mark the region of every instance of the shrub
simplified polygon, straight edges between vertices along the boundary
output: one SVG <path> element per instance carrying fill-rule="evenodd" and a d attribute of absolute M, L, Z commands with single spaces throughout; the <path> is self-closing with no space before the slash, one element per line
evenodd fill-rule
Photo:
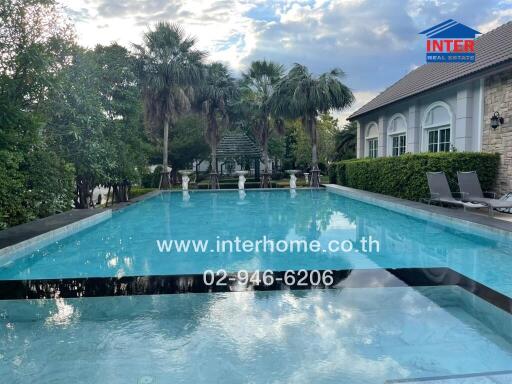
<path fill-rule="evenodd" d="M 478 175 L 483 190 L 492 190 L 496 182 L 500 155 L 496 154 L 469 152 L 451 152 L 449 153 L 435 153 L 407 154 L 397 157 L 385 157 L 373 159 L 362 159 L 341 161 L 331 165 L 330 176 L 335 179 L 336 183 L 350 187 L 412 200 L 417 200 L 429 196 L 426 172 L 442 171 L 446 173 L 452 192 L 458 192 L 457 171 L 476 171 Z"/>
<path fill-rule="evenodd" d="M 74 167 L 60 158 L 53 152 L 46 149 L 35 148 L 31 152 L 24 154 L 0 150 L 0 229 L 19 224 L 38 218 L 44 217 L 71 209 L 75 188 Z"/>
<path fill-rule="evenodd" d="M 71 209 L 76 188 L 75 179 L 75 169 L 73 165 L 59 158 L 57 154 L 47 149 L 39 149 L 28 154 L 26 163 L 27 181 L 26 197 L 28 202 L 26 208 L 31 209 L 36 217 L 44 217 Z"/>
<path fill-rule="evenodd" d="M 333 163 L 329 165 L 328 169 L 328 173 L 329 183 L 336 183 L 337 179 L 336 173 L 337 171 L 337 167 L 339 163 Z"/>
<path fill-rule="evenodd" d="M 143 188 L 158 188 L 160 180 L 162 167 L 161 165 L 157 165 L 152 173 L 147 173 L 143 175 L 141 180 L 141 184 Z"/>
<path fill-rule="evenodd" d="M 156 188 L 132 187 L 129 192 L 130 199 L 136 198 L 136 197 L 152 192 L 156 190 Z"/>
<path fill-rule="evenodd" d="M 0 230 L 12 225 L 19 224 L 31 219 L 35 216 L 32 212 L 26 212 L 25 207 L 25 188 L 27 175 L 19 171 L 20 165 L 23 160 L 23 154 L 2 150 L 0 150 Z"/>

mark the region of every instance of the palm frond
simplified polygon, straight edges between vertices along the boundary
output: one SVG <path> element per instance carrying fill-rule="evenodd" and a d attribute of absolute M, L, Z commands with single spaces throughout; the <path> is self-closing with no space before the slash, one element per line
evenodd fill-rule
<path fill-rule="evenodd" d="M 142 94 L 144 98 L 145 120 L 151 132 L 158 131 L 158 125 L 162 126 L 164 121 L 175 122 L 179 115 L 189 110 L 194 95 L 193 88 L 203 79 L 203 61 L 206 56 L 205 52 L 195 49 L 196 39 L 186 35 L 182 27 L 177 24 L 166 22 L 158 22 L 143 35 L 143 44 L 133 44 L 136 57 L 135 66 L 138 76 Z"/>
<path fill-rule="evenodd" d="M 303 65 L 295 63 L 286 76 L 277 84 L 276 90 L 270 102 L 272 111 L 275 115 L 287 118 L 297 118 L 305 116 L 317 116 L 321 113 L 325 113 L 334 110 L 339 110 L 350 106 L 354 100 L 354 96 L 348 87 L 341 82 L 341 79 L 344 74 L 342 70 L 335 68 L 328 72 L 316 77 Z"/>

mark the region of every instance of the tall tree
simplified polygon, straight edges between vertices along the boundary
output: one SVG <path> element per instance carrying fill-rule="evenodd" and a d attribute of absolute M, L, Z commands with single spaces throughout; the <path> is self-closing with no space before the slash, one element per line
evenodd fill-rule
<path fill-rule="evenodd" d="M 318 153 L 317 146 L 318 140 L 317 119 L 320 114 L 327 113 L 332 110 L 340 110 L 351 105 L 355 98 L 349 88 L 340 81 L 344 73 L 338 69 L 334 69 L 317 77 L 310 72 L 305 66 L 296 63 L 286 76 L 279 82 L 273 95 L 271 103 L 273 112 L 278 116 L 292 118 L 300 118 L 303 126 L 310 139 L 312 156 L 311 183 L 312 187 L 320 187 L 320 171 L 318 167 Z"/>
<path fill-rule="evenodd" d="M 141 171 L 146 167 L 150 148 L 143 126 L 143 112 L 139 89 L 135 72 L 134 59 L 126 48 L 115 43 L 108 46 L 97 45 L 93 53 L 98 67 L 99 88 L 103 110 L 106 117 L 105 128 L 103 139 L 109 147 L 109 158 L 112 160 L 106 163 L 110 165 L 106 172 L 107 178 L 101 183 L 112 190 L 113 201 L 123 202 L 129 200 L 129 190 L 132 182 L 139 180 Z"/>
<path fill-rule="evenodd" d="M 338 131 L 337 124 L 337 120 L 328 114 L 321 114 L 318 118 L 316 123 L 317 135 L 317 152 L 319 168 L 325 171 L 329 162 L 335 159 L 335 138 Z M 312 155 L 312 148 L 309 136 L 302 127 L 299 119 L 290 124 L 289 122 L 287 133 L 290 133 L 290 129 L 295 129 L 295 134 L 296 142 L 294 158 L 299 169 L 308 169 Z"/>
<path fill-rule="evenodd" d="M 172 163 L 176 165 L 177 169 L 191 169 L 193 161 L 200 161 L 208 158 L 209 154 L 209 147 L 204 137 L 204 129 L 203 120 L 200 115 L 193 113 L 184 116 L 179 119 L 170 135 L 170 152 L 169 156 Z M 173 176 L 176 177 L 176 173 L 173 169 Z"/>
<path fill-rule="evenodd" d="M 69 49 L 74 43 L 74 36 L 65 16 L 58 9 L 53 0 L 2 0 L 0 4 L 0 229 L 71 208 L 73 192 L 73 167 L 48 148 L 42 131 L 46 120 L 42 107 L 60 69 L 68 65 Z"/>
<path fill-rule="evenodd" d="M 356 157 L 357 130 L 357 125 L 355 122 L 351 122 L 344 125 L 342 129 L 336 133 L 335 138 L 335 160 L 344 160 L 351 159 Z"/>
<path fill-rule="evenodd" d="M 203 68 L 202 61 L 206 54 L 202 51 L 195 49 L 196 42 L 195 38 L 186 36 L 184 31 L 179 25 L 166 22 L 158 22 L 155 27 L 144 34 L 143 45 L 134 45 L 137 57 L 137 70 L 144 100 L 144 107 L 147 125 L 152 134 L 162 134 L 163 162 L 163 168 L 160 186 L 163 190 L 170 187 L 170 174 L 168 164 L 168 150 L 169 130 L 180 115 L 190 109 L 191 100 L 193 96 L 193 87 L 203 78 Z"/>
<path fill-rule="evenodd" d="M 282 66 L 271 61 L 262 60 L 252 62 L 250 68 L 242 76 L 242 88 L 243 98 L 249 105 L 253 119 L 253 133 L 261 146 L 264 165 L 264 169 L 263 176 L 261 180 L 261 187 L 267 188 L 270 187 L 269 161 L 268 146 L 270 136 L 274 132 L 280 134 L 284 134 L 284 125 L 282 120 L 278 118 L 273 118 L 271 111 L 271 102 L 276 86 L 284 74 L 284 70 Z"/>
<path fill-rule="evenodd" d="M 105 140 L 107 125 L 107 116 L 103 107 L 100 86 L 101 81 L 99 69 L 93 52 L 77 47 L 72 59 L 72 64 L 61 71 L 46 103 L 47 123 L 45 127 L 45 136 L 52 148 L 64 158 L 75 166 L 76 188 L 75 207 L 83 209 L 93 205 L 92 196 L 94 188 L 108 178 L 108 170 L 113 168 L 115 160 L 109 156 L 110 150 L 109 141 Z"/>
<path fill-rule="evenodd" d="M 225 127 L 228 122 L 228 103 L 236 97 L 238 92 L 234 79 L 230 74 L 228 68 L 220 63 L 212 63 L 206 67 L 206 76 L 199 90 L 199 100 L 201 103 L 201 108 L 206 121 L 206 128 L 205 137 L 211 149 L 211 162 L 210 189 L 218 189 L 219 187 L 216 152 L 218 142 L 220 138 L 219 120 Z"/>

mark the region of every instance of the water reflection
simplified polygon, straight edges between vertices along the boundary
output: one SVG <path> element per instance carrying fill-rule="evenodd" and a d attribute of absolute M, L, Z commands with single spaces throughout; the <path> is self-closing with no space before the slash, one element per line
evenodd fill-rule
<path fill-rule="evenodd" d="M 54 299 L 56 309 L 50 312 L 49 316 L 45 319 L 45 324 L 49 326 L 56 326 L 69 325 L 73 319 L 75 313 L 75 309 L 72 305 L 67 303 L 64 299 L 60 298 Z"/>
<path fill-rule="evenodd" d="M 149 375 L 159 382 L 281 382 L 350 383 L 373 384 L 395 379 L 505 370 L 512 365 L 512 349 L 509 341 L 492 336 L 493 326 L 480 321 L 475 312 L 503 323 L 503 312 L 480 300 L 474 312 L 460 298 L 470 294 L 456 287 L 398 288 L 349 288 L 341 290 L 323 290 L 151 296 L 35 301 L 5 301 L 0 303 L 0 349 L 4 355 L 0 362 L 0 376 L 7 382 L 28 382 L 36 376 L 50 382 L 67 382 L 71 377 L 82 383 L 113 382 L 132 382 L 136 378 Z"/>

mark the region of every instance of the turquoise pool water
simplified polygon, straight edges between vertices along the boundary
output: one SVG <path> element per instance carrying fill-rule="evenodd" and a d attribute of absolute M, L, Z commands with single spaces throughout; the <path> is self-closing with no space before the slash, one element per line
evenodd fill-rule
<path fill-rule="evenodd" d="M 112 218 L 46 247 L 0 268 L 0 279 L 59 278 L 63 277 L 177 274 L 201 273 L 206 269 L 235 271 L 240 269 L 255 270 L 378 268 L 447 266 L 507 295 L 512 296 L 512 242 L 498 237 L 488 237 L 476 232 L 465 232 L 344 197 L 322 190 L 299 190 L 294 197 L 286 190 L 270 191 L 248 191 L 243 201 L 237 192 L 191 192 L 189 201 L 183 201 L 182 193 L 165 193 L 129 207 L 113 214 Z M 377 239 L 380 243 L 380 252 L 363 252 L 355 246 L 353 252 L 296 252 L 292 253 L 250 252 L 159 252 L 156 240 L 209 240 L 211 245 L 218 239 L 233 239 L 237 236 L 242 239 L 256 240 L 266 236 L 272 239 L 293 239 L 318 240 L 325 249 L 330 240 L 351 240 L 356 244 L 361 237 Z"/>
<path fill-rule="evenodd" d="M 457 286 L 435 287 L 352 288 L 324 290 L 216 293 L 38 300 L 0 300 L 0 381 L 17 384 L 69 382 L 150 384 L 191 382 L 314 383 L 381 384 L 406 379 L 412 382 L 443 384 L 512 383 L 512 345 L 512 316 Z M 459 230 L 378 207 L 321 190 L 248 191 L 243 199 L 238 192 L 194 192 L 185 200 L 181 193 L 164 193 L 114 213 L 112 218 L 0 267 L 0 280 L 142 275 L 195 274 L 210 270 L 366 269 L 412 267 L 449 267 L 504 294 L 512 296 L 512 242 L 498 236 Z M 271 240 L 298 240 L 317 241 L 325 252 L 213 251 L 217 240 L 258 240 L 266 236 Z M 159 252 L 157 240 L 195 240 L 210 241 L 205 251 Z M 350 252 L 328 251 L 328 243 L 349 240 L 356 246 Z M 380 249 L 366 252 L 358 242 L 362 238 L 378 240 Z"/>
<path fill-rule="evenodd" d="M 33 383 L 108 383 L 139 384 L 192 383 L 312 383 L 383 384 L 388 380 L 445 376 L 503 371 L 512 368 L 512 350 L 509 315 L 457 287 L 361 288 L 322 290 L 256 292 L 119 297 L 31 301 L 0 301 L 0 377 L 2 383 L 18 384 Z M 436 383 L 510 383 L 511 374 L 487 381 L 481 376 L 465 381 L 455 379 Z"/>

